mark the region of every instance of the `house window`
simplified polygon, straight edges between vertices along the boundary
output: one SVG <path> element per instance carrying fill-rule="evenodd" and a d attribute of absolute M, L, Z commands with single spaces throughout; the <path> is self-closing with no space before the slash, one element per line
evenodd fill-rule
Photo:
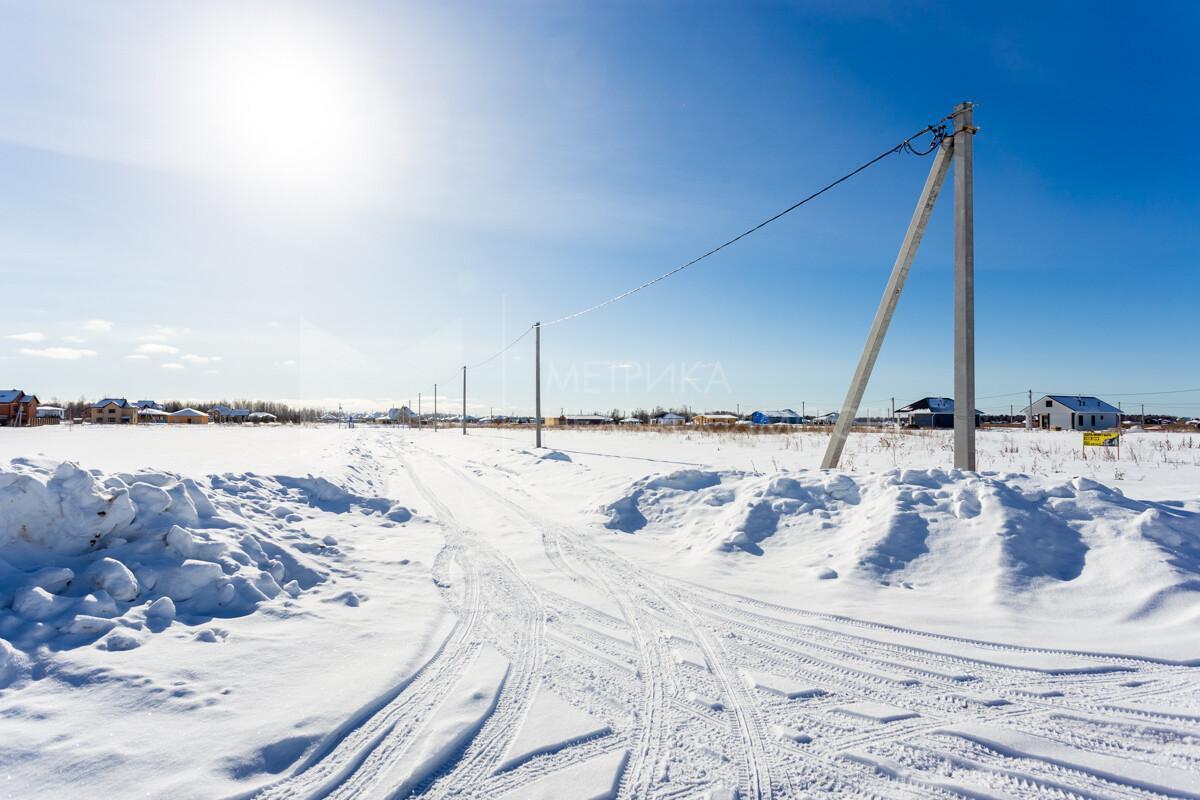
<path fill-rule="evenodd" d="M 1094 415 L 1091 415 L 1091 424 L 1094 428 L 1095 427 L 1096 423 L 1096 415 L 1092 414 Z"/>
<path fill-rule="evenodd" d="M 1045 407 L 1050 408 L 1052 407 L 1052 402 L 1054 401 L 1048 400 L 1046 401 L 1045 402 Z"/>

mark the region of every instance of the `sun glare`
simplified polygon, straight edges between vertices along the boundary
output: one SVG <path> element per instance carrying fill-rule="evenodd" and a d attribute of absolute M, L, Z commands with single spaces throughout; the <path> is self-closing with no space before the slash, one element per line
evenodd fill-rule
<path fill-rule="evenodd" d="M 290 21 L 271 20 L 267 25 L 244 26 L 232 34 L 227 30 L 204 40 L 193 63 L 197 73 L 191 83 L 197 89 L 186 98 L 190 135 L 205 170 L 231 180 L 256 194 L 299 200 L 314 196 L 333 201 L 359 191 L 372 161 L 381 156 L 377 143 L 383 140 L 381 102 L 370 93 L 371 77 L 352 51 L 325 30 L 307 28 Z"/>

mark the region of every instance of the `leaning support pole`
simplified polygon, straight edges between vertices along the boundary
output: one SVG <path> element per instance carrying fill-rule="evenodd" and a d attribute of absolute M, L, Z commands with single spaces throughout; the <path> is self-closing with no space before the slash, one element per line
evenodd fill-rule
<path fill-rule="evenodd" d="M 535 324 L 535 444 L 536 449 L 542 446 L 541 388 L 540 351 L 540 337 L 541 325 L 540 321 Z"/>
<path fill-rule="evenodd" d="M 880 349 L 937 198 L 949 167 L 954 145 L 947 138 L 939 147 L 902 243 L 900 250 L 878 308 L 869 334 L 821 465 L 823 469 L 837 468 L 851 426 L 856 415 Z"/>
<path fill-rule="evenodd" d="M 467 385 L 467 368 L 464 364 L 463 369 L 462 415 L 462 434 L 467 436 L 467 403 L 466 399 Z"/>
<path fill-rule="evenodd" d="M 954 347 L 955 378 L 954 385 L 954 464 L 957 469 L 976 470 L 975 368 L 974 323 L 973 201 L 973 137 L 976 130 L 973 125 L 973 104 L 966 102 L 956 107 L 954 142 L 954 216 L 955 230 L 954 253 L 954 298 L 955 302 Z"/>

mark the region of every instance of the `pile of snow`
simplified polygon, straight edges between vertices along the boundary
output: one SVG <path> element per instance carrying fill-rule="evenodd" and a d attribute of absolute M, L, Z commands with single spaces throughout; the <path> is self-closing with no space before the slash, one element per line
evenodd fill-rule
<path fill-rule="evenodd" d="M 817 470 L 763 475 L 740 472 L 687 470 L 640 479 L 601 509 L 610 530 L 646 534 L 703 558 L 756 556 L 800 579 L 853 581 L 977 598 L 1001 604 L 1028 603 L 1033 597 L 1129 619 L 1155 614 L 1194 615 L 1200 583 L 1200 510 L 1180 503 L 1135 501 L 1115 489 L 1086 478 L 1046 479 L 1023 475 L 930 470 L 896 470 L 861 476 Z"/>
<path fill-rule="evenodd" d="M 310 555 L 331 549 L 315 538 L 310 548 L 279 539 L 285 505 L 274 515 L 264 497 L 299 498 L 313 504 L 349 505 L 352 496 L 320 479 L 265 478 L 258 476 L 213 476 L 206 488 L 193 479 L 159 471 L 105 475 L 70 464 L 16 458 L 7 469 L 0 467 L 0 648 L 0 686 L 5 684 L 6 663 L 18 659 L 4 641 L 27 653 L 46 647 L 54 650 L 98 642 L 106 650 L 128 650 L 179 620 L 190 624 L 249 614 L 261 604 L 280 596 L 294 597 L 324 580 L 326 575 Z M 407 519 L 408 510 L 385 506 L 364 508 L 396 520 Z M 258 523 L 252 521 L 255 510 L 264 512 Z"/>

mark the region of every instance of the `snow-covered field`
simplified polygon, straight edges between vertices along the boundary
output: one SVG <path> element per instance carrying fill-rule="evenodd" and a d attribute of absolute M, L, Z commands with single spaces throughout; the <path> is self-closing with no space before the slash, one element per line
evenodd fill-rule
<path fill-rule="evenodd" d="M 1200 435 L 1149 433 L 1127 435 L 1120 453 L 1080 449 L 1078 433 L 983 432 L 977 474 L 952 471 L 947 433 L 855 435 L 840 473 L 817 471 L 825 436 L 547 430 L 547 451 L 533 451 L 530 431 L 203 427 L 0 430 L 0 795 L 7 797 L 627 797 L 1200 797 Z"/>

